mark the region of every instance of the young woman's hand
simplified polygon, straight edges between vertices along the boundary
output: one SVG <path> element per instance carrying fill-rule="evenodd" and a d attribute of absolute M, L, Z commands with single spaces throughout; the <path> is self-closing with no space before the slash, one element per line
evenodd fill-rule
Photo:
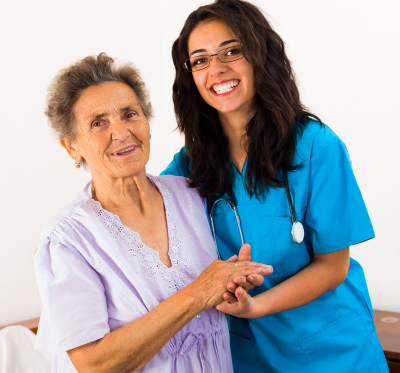
<path fill-rule="evenodd" d="M 256 299 L 251 297 L 240 285 L 236 290 L 235 293 L 237 300 L 236 302 L 230 302 L 229 300 L 230 298 L 226 292 L 224 295 L 224 300 L 219 304 L 215 308 L 220 311 L 237 317 L 250 319 L 255 317 Z"/>

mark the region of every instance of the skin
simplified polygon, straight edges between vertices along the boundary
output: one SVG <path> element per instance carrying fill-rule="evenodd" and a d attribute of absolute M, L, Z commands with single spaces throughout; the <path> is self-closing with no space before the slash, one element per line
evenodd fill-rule
<path fill-rule="evenodd" d="M 211 106 L 217 110 L 221 124 L 228 141 L 228 149 L 230 157 L 241 174 L 247 156 L 246 145 L 246 126 L 254 112 L 254 100 L 255 96 L 254 83 L 254 68 L 245 58 L 229 63 L 222 63 L 214 57 L 208 68 L 192 73 L 194 81 L 203 99 Z M 216 308 L 226 313 L 245 318 L 256 318 L 299 307 L 311 302 L 323 294 L 339 286 L 346 278 L 349 267 L 349 247 L 332 253 L 322 254 L 315 254 L 312 263 L 294 276 L 271 289 L 252 298 L 247 294 L 246 290 L 239 285 L 235 291 L 238 302 L 232 304 L 229 293 L 224 295 L 225 301 L 219 304 Z M 206 50 L 209 55 L 217 52 L 223 42 L 237 38 L 224 20 L 209 20 L 201 23 L 193 30 L 188 40 L 188 51 L 189 55 L 197 50 Z M 214 83 L 225 79 L 241 79 L 240 85 L 230 95 L 217 96 L 212 93 L 210 89 Z"/>
<path fill-rule="evenodd" d="M 168 234 L 164 203 L 161 195 L 146 176 L 145 168 L 150 152 L 150 133 L 149 124 L 132 89 L 123 83 L 117 82 L 107 82 L 101 85 L 86 88 L 73 108 L 76 134 L 74 140 L 65 140 L 60 141 L 74 161 L 78 161 L 83 157 L 87 162 L 92 174 L 92 197 L 99 201 L 105 209 L 119 216 L 123 225 L 137 231 L 146 245 L 159 253 L 161 262 L 168 267 L 172 265 L 168 253 Z M 171 296 L 145 315 L 104 336 L 98 340 L 67 351 L 70 358 L 78 372 L 132 372 L 141 368 L 183 327 L 200 312 L 216 306 L 221 302 L 228 287 L 236 289 L 235 281 L 246 282 L 248 288 L 261 283 L 264 276 L 272 272 L 271 266 L 250 262 L 250 249 L 247 244 L 240 253 L 241 261 L 236 261 L 236 256 L 227 261 L 215 261 L 190 285 Z M 119 151 L 131 146 L 137 146 L 134 150 L 123 156 L 117 156 Z M 244 279 L 253 277 L 253 285 Z"/>

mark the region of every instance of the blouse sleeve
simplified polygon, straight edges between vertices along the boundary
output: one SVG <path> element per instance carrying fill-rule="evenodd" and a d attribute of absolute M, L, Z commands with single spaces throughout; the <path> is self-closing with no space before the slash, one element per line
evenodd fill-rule
<path fill-rule="evenodd" d="M 36 276 L 43 307 L 35 348 L 54 355 L 99 339 L 109 332 L 107 305 L 104 288 L 98 275 L 77 250 L 65 246 L 59 243 L 54 243 L 47 240 L 39 249 L 35 255 L 35 266 Z"/>
<path fill-rule="evenodd" d="M 371 222 L 361 193 L 354 175 L 346 145 L 336 136 L 311 155 L 308 187 L 307 210 L 305 216 L 305 222 L 308 227 L 308 232 L 314 252 L 318 254 L 330 253 L 375 237 Z"/>

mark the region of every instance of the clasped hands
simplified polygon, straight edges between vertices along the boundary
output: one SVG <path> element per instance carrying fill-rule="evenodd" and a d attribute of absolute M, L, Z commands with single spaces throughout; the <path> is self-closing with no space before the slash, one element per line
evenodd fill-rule
<path fill-rule="evenodd" d="M 228 291 L 223 294 L 223 299 L 215 308 L 222 312 L 244 318 L 252 318 L 253 311 L 256 307 L 256 298 L 251 297 L 247 292 L 257 286 L 261 286 L 264 280 L 264 276 L 257 274 L 251 274 L 247 276 L 235 276 L 232 281 L 227 283 L 227 289 Z M 235 255 L 228 259 L 229 262 L 244 261 L 251 261 L 251 249 L 249 244 L 244 244 L 239 251 L 239 256 Z M 271 265 L 267 271 L 269 276 L 274 270 Z"/>

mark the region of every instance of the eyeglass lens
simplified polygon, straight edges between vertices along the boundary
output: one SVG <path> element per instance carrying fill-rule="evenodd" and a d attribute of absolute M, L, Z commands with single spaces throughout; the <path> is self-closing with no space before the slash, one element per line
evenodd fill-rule
<path fill-rule="evenodd" d="M 217 53 L 219 60 L 224 63 L 232 62 L 239 59 L 243 58 L 243 47 L 239 45 L 229 47 L 221 50 Z M 210 63 L 210 55 L 198 55 L 187 60 L 186 65 L 191 73 L 192 72 L 200 70 L 208 67 Z"/>

